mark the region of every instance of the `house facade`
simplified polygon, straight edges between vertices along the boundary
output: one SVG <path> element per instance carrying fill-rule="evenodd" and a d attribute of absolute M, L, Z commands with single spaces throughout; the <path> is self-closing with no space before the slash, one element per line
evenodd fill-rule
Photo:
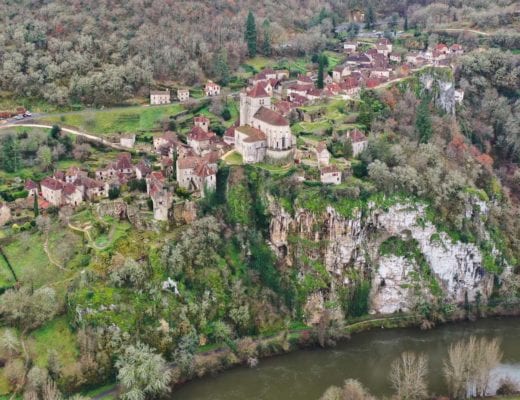
<path fill-rule="evenodd" d="M 178 89 L 177 93 L 177 97 L 180 102 L 184 102 L 188 100 L 189 100 L 190 93 L 189 89 Z"/>
<path fill-rule="evenodd" d="M 217 96 L 220 95 L 221 87 L 217 84 L 212 81 L 208 81 L 205 86 L 204 91 L 207 97 Z"/>
<path fill-rule="evenodd" d="M 332 184 L 337 185 L 341 184 L 342 180 L 341 176 L 341 172 L 337 167 L 333 165 L 329 165 L 329 166 L 322 167 L 320 170 L 320 179 L 321 183 L 328 184 Z"/>
<path fill-rule="evenodd" d="M 170 90 L 165 90 L 167 91 L 151 91 L 150 94 L 150 104 L 152 105 L 156 105 L 167 104 L 171 103 Z"/>

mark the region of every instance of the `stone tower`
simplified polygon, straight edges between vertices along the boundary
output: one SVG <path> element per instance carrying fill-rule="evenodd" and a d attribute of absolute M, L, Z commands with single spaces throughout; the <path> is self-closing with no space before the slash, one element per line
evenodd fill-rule
<path fill-rule="evenodd" d="M 240 94 L 240 126 L 247 125 L 253 126 L 252 121 L 253 117 L 256 113 L 261 107 L 271 108 L 271 99 L 261 84 L 256 84 L 251 90 L 247 91 L 242 91 Z"/>

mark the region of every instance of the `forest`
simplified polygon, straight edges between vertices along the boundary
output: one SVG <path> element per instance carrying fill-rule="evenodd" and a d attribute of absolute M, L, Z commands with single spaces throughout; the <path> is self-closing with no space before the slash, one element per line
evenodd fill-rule
<path fill-rule="evenodd" d="M 94 105 L 120 104 L 126 99 L 139 95 L 147 95 L 150 87 L 176 83 L 187 85 L 202 84 L 207 77 L 220 78 L 219 67 L 223 60 L 231 71 L 237 71 L 248 54 L 244 33 L 247 13 L 252 10 L 256 17 L 258 48 L 260 53 L 282 57 L 314 54 L 330 45 L 336 35 L 334 27 L 346 21 L 351 10 L 371 11 L 376 28 L 387 29 L 378 23 L 379 18 L 407 18 L 411 27 L 430 29 L 456 22 L 483 30 L 492 30 L 493 34 L 487 40 L 505 48 L 519 48 L 518 29 L 503 30 L 518 17 L 513 0 L 504 0 L 497 3 L 476 0 L 435 2 L 427 1 L 383 1 L 371 2 L 358 0 L 270 1 L 260 3 L 249 0 L 188 2 L 169 0 L 153 1 L 135 0 L 125 1 L 103 0 L 61 0 L 49 1 L 24 0 L 1 2 L 0 11 L 3 20 L 0 26 L 0 85 L 3 97 L 13 93 L 23 97 L 35 97 L 57 105 L 81 104 Z"/>

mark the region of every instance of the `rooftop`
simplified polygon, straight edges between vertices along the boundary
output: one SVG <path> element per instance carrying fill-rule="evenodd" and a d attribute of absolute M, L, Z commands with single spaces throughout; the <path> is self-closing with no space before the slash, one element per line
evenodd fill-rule
<path fill-rule="evenodd" d="M 275 126 L 289 126 L 289 122 L 280 114 L 272 110 L 265 107 L 262 107 L 255 113 L 254 118 Z"/>
<path fill-rule="evenodd" d="M 244 125 L 236 128 L 236 131 L 238 131 L 248 136 L 249 137 L 243 141 L 248 142 L 253 142 L 262 141 L 266 140 L 266 136 L 263 132 L 258 129 L 255 128 L 248 125 Z"/>

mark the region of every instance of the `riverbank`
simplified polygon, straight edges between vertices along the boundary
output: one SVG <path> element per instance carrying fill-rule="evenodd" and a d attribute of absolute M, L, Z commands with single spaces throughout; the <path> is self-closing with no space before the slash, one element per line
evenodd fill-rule
<path fill-rule="evenodd" d="M 182 372 L 180 366 L 170 364 L 175 378 L 172 389 L 174 393 L 189 382 L 202 378 L 215 375 L 224 371 L 254 365 L 267 359 L 305 349 L 320 348 L 320 334 L 317 327 L 303 327 L 296 329 L 291 329 L 267 336 L 240 339 L 235 342 L 210 349 L 201 348 L 199 352 L 194 356 L 191 370 L 186 374 Z M 364 316 L 355 320 L 350 320 L 342 327 L 329 329 L 321 339 L 326 346 L 332 346 L 337 343 L 343 343 L 351 339 L 352 335 L 356 335 L 370 331 L 380 329 L 392 330 L 402 328 L 420 328 L 425 327 L 425 318 L 417 314 L 402 314 Z M 478 308 L 474 306 L 468 310 L 461 308 L 456 308 L 450 313 L 442 316 L 443 318 L 426 324 L 426 326 L 433 328 L 444 325 L 467 321 L 473 321 L 498 317 L 520 317 L 520 304 L 508 308 L 501 306 L 490 307 L 484 306 Z M 84 393 L 96 400 L 112 400 L 116 398 L 120 389 L 115 383 Z M 520 400 L 514 397 L 504 397 L 513 400 Z"/>

